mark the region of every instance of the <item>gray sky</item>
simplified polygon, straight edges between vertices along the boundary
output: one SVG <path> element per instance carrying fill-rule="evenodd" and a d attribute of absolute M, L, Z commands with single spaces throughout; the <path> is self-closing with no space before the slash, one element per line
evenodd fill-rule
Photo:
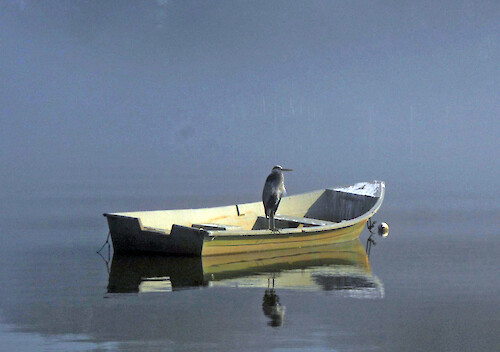
<path fill-rule="evenodd" d="M 362 1 L 71 1 L 0 0 L 0 120 L 0 159 L 4 192 L 56 178 L 131 179 L 142 173 L 172 180 L 182 188 L 187 175 L 198 173 L 205 181 L 204 186 L 224 185 L 250 192 L 260 186 L 273 165 L 278 163 L 297 170 L 287 177 L 289 193 L 371 179 L 383 179 L 398 190 L 406 183 L 429 190 L 470 188 L 491 189 L 498 194 L 500 106 L 500 1 L 440 1 L 436 2 Z M 226 177 L 242 175 L 243 179 Z"/>

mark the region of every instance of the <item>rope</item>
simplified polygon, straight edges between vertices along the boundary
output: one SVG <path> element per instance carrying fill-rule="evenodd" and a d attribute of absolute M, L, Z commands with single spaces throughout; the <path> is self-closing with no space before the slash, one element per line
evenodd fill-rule
<path fill-rule="evenodd" d="M 110 271 L 109 264 L 111 257 L 111 246 L 109 241 L 110 237 L 110 233 L 109 231 L 105 242 L 102 246 L 96 253 L 102 258 L 106 265 L 106 268 L 109 276 Z M 107 246 L 105 245 L 109 245 L 106 247 L 108 248 L 107 259 L 101 254 L 101 251 Z"/>
<path fill-rule="evenodd" d="M 106 245 L 107 244 L 109 245 L 110 232 L 109 231 L 105 242 L 102 246 L 96 253 L 100 254 L 100 253 L 102 250 Z"/>

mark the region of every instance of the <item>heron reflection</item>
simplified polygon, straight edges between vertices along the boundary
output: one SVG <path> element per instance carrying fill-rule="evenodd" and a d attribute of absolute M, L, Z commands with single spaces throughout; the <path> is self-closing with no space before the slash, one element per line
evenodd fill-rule
<path fill-rule="evenodd" d="M 265 292 L 263 297 L 262 308 L 265 316 L 269 318 L 268 325 L 274 327 L 279 327 L 283 325 L 284 318 L 286 307 L 281 304 L 279 297 L 276 293 L 274 286 L 275 282 L 275 278 L 268 278 L 268 287 Z M 272 281 L 272 287 L 271 284 L 271 279 Z"/>

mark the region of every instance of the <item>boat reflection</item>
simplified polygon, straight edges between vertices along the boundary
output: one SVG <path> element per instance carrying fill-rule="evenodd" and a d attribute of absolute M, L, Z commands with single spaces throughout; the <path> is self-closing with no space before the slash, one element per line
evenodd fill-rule
<path fill-rule="evenodd" d="M 114 294 L 164 292 L 204 287 L 255 287 L 267 289 L 264 302 L 280 302 L 276 294 L 276 290 L 304 290 L 329 291 L 352 297 L 368 297 L 372 298 L 383 297 L 384 292 L 382 284 L 378 278 L 372 274 L 367 255 L 362 244 L 357 240 L 348 243 L 326 246 L 297 249 L 202 257 L 181 257 L 114 255 L 111 263 L 108 286 L 108 297 Z"/>

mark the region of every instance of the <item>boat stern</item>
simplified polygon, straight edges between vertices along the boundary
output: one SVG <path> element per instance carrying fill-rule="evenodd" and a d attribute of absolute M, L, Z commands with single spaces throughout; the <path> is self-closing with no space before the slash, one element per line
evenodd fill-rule
<path fill-rule="evenodd" d="M 200 229 L 177 225 L 173 225 L 169 232 L 159 229 L 150 228 L 142 226 L 140 218 L 130 217 L 112 214 L 103 214 L 107 219 L 115 253 L 155 253 L 200 256 L 202 251 L 203 242 L 206 232 Z"/>

